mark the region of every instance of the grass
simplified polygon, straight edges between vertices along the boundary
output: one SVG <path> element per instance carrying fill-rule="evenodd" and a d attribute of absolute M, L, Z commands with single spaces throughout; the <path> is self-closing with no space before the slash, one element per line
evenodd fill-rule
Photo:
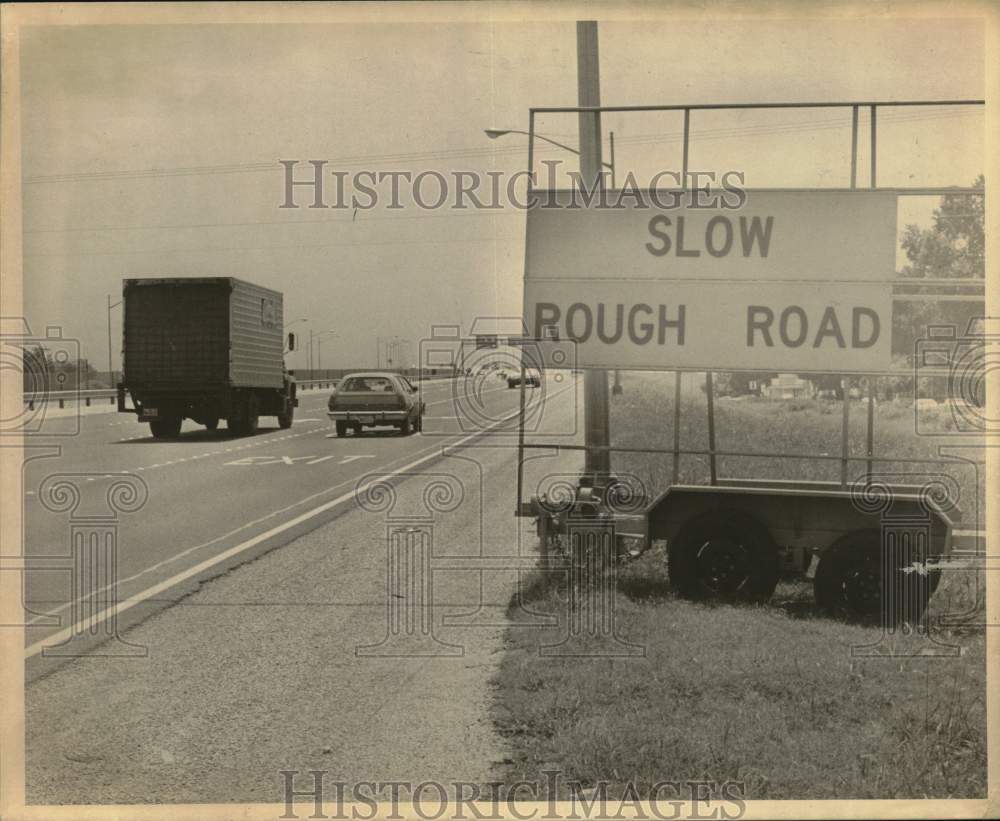
<path fill-rule="evenodd" d="M 587 644 L 590 655 L 557 658 L 540 651 L 566 637 L 570 598 L 564 573 L 536 571 L 522 586 L 522 607 L 511 604 L 506 653 L 496 678 L 495 727 L 510 743 L 508 781 L 539 779 L 542 769 L 560 769 L 563 783 L 576 781 L 585 789 L 607 781 L 610 795 L 620 794 L 629 781 L 641 791 L 662 780 L 739 781 L 748 799 L 824 799 L 985 797 L 986 787 L 984 581 L 981 571 L 947 571 L 928 611 L 933 639 L 907 631 L 884 635 L 880 628 L 825 619 L 815 612 L 808 581 L 783 581 L 768 606 L 703 605 L 675 598 L 670 591 L 662 547 L 617 568 L 614 609 L 618 637 L 646 648 L 643 657 L 613 658 L 601 653 L 615 644 L 592 637 Z M 719 402 L 719 446 L 731 449 L 839 449 L 841 413 L 822 402 L 774 403 Z M 672 379 L 647 378 L 626 382 L 625 394 L 613 404 L 612 431 L 620 432 L 616 445 L 671 447 Z M 898 455 L 935 454 L 937 442 L 914 436 L 911 412 L 883 404 L 877 424 L 883 443 Z M 615 469 L 638 475 L 651 491 L 662 490 L 670 480 L 670 457 L 621 455 Z M 687 447 L 704 447 L 704 398 L 691 390 L 684 398 L 683 439 Z M 722 475 L 790 475 L 787 462 L 752 458 L 726 465 Z M 691 457 L 682 462 L 681 481 L 705 481 L 706 465 Z M 830 479 L 827 466 L 813 461 L 791 476 Z M 559 616 L 559 626 L 539 628 L 525 609 Z M 958 647 L 959 655 L 938 658 L 919 654 L 940 646 Z M 962 492 L 976 498 L 975 476 L 960 476 Z M 860 432 L 852 425 L 852 446 L 864 443 L 863 415 Z M 858 647 L 881 655 L 858 656 Z M 941 617 L 960 614 L 942 626 Z"/>
<path fill-rule="evenodd" d="M 841 468 L 842 403 L 828 400 L 770 401 L 756 397 L 737 401 L 718 400 L 715 404 L 717 450 L 756 453 L 760 456 L 717 457 L 719 476 L 839 481 Z M 971 465 L 939 462 L 939 447 L 960 443 L 952 434 L 954 423 L 946 408 L 935 408 L 920 414 L 920 430 L 930 435 L 915 435 L 916 423 L 913 406 L 881 401 L 877 406 L 874 424 L 874 454 L 899 458 L 933 460 L 927 463 L 875 462 L 875 472 L 918 484 L 943 473 L 953 479 L 958 504 L 968 521 L 982 518 L 984 480 Z M 631 374 L 625 379 L 623 395 L 612 398 L 610 427 L 613 447 L 659 448 L 670 451 L 673 446 L 673 376 L 669 374 Z M 681 404 L 680 440 L 682 449 L 708 450 L 706 400 L 696 375 L 686 375 Z M 672 480 L 672 454 L 612 453 L 613 470 L 637 476 L 650 496 L 663 492 Z M 855 401 L 850 404 L 849 445 L 851 455 L 862 456 L 866 453 L 866 403 Z M 679 478 L 681 483 L 708 483 L 710 459 L 702 455 L 681 456 Z M 809 454 L 813 459 L 777 459 L 765 456 L 769 452 Z M 866 470 L 864 461 L 850 462 L 848 480 L 860 477 Z"/>
<path fill-rule="evenodd" d="M 584 788 L 607 780 L 612 797 L 630 781 L 641 791 L 664 779 L 742 782 L 748 799 L 810 799 L 952 797 L 986 796 L 985 643 L 981 628 L 937 630 L 937 640 L 962 647 L 959 658 L 853 658 L 850 647 L 879 643 L 881 630 L 818 618 L 793 605 L 805 596 L 792 585 L 783 585 L 771 607 L 710 606 L 674 599 L 667 591 L 662 557 L 648 556 L 621 571 L 615 608 L 619 637 L 646 647 L 643 658 L 604 658 L 598 652 L 609 643 L 593 642 L 594 657 L 542 657 L 538 648 L 559 642 L 567 628 L 528 626 L 525 611 L 512 607 L 507 651 L 497 678 L 496 726 L 511 746 L 508 780 L 536 779 L 543 769 L 560 769 L 563 782 L 578 781 Z M 526 605 L 533 611 L 557 614 L 564 626 L 568 599 L 565 582 L 540 573 L 526 585 Z M 928 643 L 914 636 L 888 637 L 880 649 L 921 651 Z M 942 581 L 942 594 L 954 580 Z"/>

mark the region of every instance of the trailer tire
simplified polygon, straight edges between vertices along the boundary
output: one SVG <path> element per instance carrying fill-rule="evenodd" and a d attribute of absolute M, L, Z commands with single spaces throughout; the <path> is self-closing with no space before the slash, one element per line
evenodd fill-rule
<path fill-rule="evenodd" d="M 177 437 L 180 433 L 182 422 L 182 417 L 167 417 L 162 419 L 150 420 L 149 425 L 153 437 L 158 439 L 171 438 Z"/>
<path fill-rule="evenodd" d="M 671 585 L 682 597 L 698 600 L 712 599 L 729 601 L 760 602 L 767 601 L 773 593 L 779 577 L 779 561 L 778 552 L 766 528 L 751 516 L 737 511 L 721 511 L 699 515 L 684 524 L 670 546 L 668 557 L 668 572 Z"/>
<path fill-rule="evenodd" d="M 215 417 L 205 420 L 204 425 L 208 431 L 216 431 L 218 427 L 220 421 L 218 417 Z"/>
<path fill-rule="evenodd" d="M 904 621 L 914 624 L 919 622 L 940 580 L 940 571 L 934 570 L 924 574 L 903 570 L 921 557 L 898 552 L 900 548 L 893 546 L 893 554 L 884 556 L 886 565 L 893 570 L 887 589 L 883 581 L 883 549 L 880 531 L 875 528 L 850 532 L 842 536 L 822 554 L 814 580 L 814 595 L 818 608 L 829 615 L 859 618 L 881 617 L 885 626 L 891 628 Z"/>
<path fill-rule="evenodd" d="M 346 437 L 348 427 L 346 422 L 342 421 L 337 421 L 335 424 L 336 434 L 338 438 L 342 438 Z"/>

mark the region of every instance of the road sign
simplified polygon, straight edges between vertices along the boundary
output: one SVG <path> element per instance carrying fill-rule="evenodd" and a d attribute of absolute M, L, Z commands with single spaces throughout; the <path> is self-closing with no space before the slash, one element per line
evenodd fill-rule
<path fill-rule="evenodd" d="M 861 372 L 889 368 L 891 351 L 891 282 L 894 275 L 896 246 L 896 195 L 889 191 L 748 191 L 742 208 L 731 191 L 708 208 L 689 198 L 677 208 L 640 207 L 633 198 L 624 198 L 619 209 L 612 191 L 600 205 L 562 191 L 546 201 L 573 207 L 535 208 L 528 214 L 524 316 L 533 336 L 577 341 L 577 366 L 595 368 L 672 369 L 755 369 L 821 372 Z M 672 192 L 657 192 L 660 203 L 668 202 Z M 647 191 L 645 206 L 656 205 Z"/>

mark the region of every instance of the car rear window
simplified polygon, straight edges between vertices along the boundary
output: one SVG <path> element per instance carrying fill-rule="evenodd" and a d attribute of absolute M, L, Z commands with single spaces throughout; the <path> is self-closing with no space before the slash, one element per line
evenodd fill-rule
<path fill-rule="evenodd" d="M 390 392 L 394 390 L 391 380 L 383 377 L 353 377 L 345 380 L 340 389 L 346 392 Z"/>

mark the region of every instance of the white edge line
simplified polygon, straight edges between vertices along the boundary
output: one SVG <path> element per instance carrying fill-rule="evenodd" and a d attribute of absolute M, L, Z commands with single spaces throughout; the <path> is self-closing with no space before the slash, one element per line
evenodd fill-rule
<path fill-rule="evenodd" d="M 234 546 L 128 598 L 121 602 L 58 632 L 36 642 L 25 649 L 25 660 L 37 655 L 46 647 L 58 645 L 71 637 L 80 625 L 93 626 L 101 624 L 114 615 L 119 615 L 161 592 L 269 539 L 338 505 L 387 477 L 396 476 L 443 454 L 435 450 L 389 473 L 339 496 L 243 542 Z M 450 450 L 456 448 L 521 414 L 519 409 L 515 413 L 499 420 L 487 428 L 474 432 L 447 446 Z M 569 389 L 575 382 L 555 394 L 557 395 Z"/>

